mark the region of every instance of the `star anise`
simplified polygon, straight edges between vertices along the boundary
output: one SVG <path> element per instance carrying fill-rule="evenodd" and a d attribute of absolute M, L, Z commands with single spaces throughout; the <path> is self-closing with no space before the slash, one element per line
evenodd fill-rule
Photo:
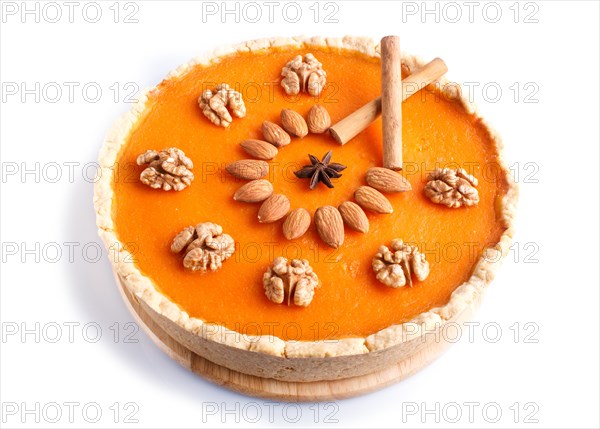
<path fill-rule="evenodd" d="M 308 156 L 311 162 L 311 165 L 307 165 L 298 171 L 294 173 L 297 177 L 302 179 L 306 178 L 310 178 L 310 189 L 314 189 L 318 184 L 320 182 L 324 183 L 329 189 L 334 187 L 331 181 L 331 178 L 337 178 L 341 177 L 340 171 L 344 170 L 347 167 L 339 163 L 331 163 L 332 151 L 330 151 L 324 155 L 321 161 L 316 157 L 310 154 Z"/>

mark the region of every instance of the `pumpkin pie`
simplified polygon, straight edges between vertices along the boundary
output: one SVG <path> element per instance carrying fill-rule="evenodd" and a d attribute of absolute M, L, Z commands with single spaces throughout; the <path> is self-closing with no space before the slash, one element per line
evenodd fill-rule
<path fill-rule="evenodd" d="M 444 77 L 405 101 L 402 108 L 403 171 L 383 170 L 381 118 L 346 144 L 340 146 L 326 129 L 381 94 L 380 47 L 368 39 L 347 37 L 342 39 L 319 38 L 265 39 L 224 48 L 180 66 L 155 87 L 142 92 L 132 110 L 118 120 L 106 137 L 100 153 L 101 176 L 96 184 L 94 198 L 99 233 L 108 249 L 116 276 L 161 327 L 189 349 L 215 363 L 243 373 L 286 381 L 332 380 L 371 373 L 410 356 L 434 340 L 445 324 L 469 318 L 510 246 L 517 190 L 502 160 L 500 138 Z M 425 65 L 417 57 L 402 55 L 402 73 L 404 78 Z"/>

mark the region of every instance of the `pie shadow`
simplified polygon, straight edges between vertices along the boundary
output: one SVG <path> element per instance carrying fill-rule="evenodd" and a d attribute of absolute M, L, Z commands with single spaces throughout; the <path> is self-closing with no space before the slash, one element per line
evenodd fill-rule
<path fill-rule="evenodd" d="M 159 385 L 161 390 L 168 389 L 188 397 L 199 397 L 203 391 L 218 396 L 221 389 L 201 378 L 195 376 L 161 351 L 138 325 L 126 306 L 120 293 L 113 274 L 108 252 L 97 233 L 93 203 L 93 184 L 82 181 L 74 185 L 65 221 L 65 237 L 77 237 L 78 249 L 88 246 L 87 258 L 76 258 L 67 274 L 69 298 L 81 314 L 79 322 L 82 326 L 86 323 L 96 323 L 101 327 L 102 337 L 95 346 L 107 348 L 112 356 L 126 366 L 127 370 L 137 374 L 146 381 L 153 380 Z M 110 361 L 106 367 L 95 369 L 111 375 Z M 94 248 L 103 253 L 97 256 Z"/>

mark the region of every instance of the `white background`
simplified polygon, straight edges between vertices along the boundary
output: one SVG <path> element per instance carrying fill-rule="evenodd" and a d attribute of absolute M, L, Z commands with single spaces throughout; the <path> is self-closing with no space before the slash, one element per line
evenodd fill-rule
<path fill-rule="evenodd" d="M 0 33 L 1 125 L 1 230 L 2 252 L 1 295 L 1 427 L 52 426 L 57 403 L 63 415 L 54 427 L 141 427 L 288 426 L 301 412 L 300 426 L 378 426 L 382 427 L 448 426 L 460 410 L 459 426 L 599 427 L 599 374 L 598 179 L 599 7 L 597 2 L 474 3 L 368 2 L 335 2 L 333 6 L 317 5 L 321 13 L 315 24 L 314 2 L 299 2 L 303 17 L 292 24 L 294 8 L 282 17 L 283 1 L 276 7 L 272 24 L 262 1 L 263 18 L 256 24 L 231 15 L 202 16 L 202 2 L 135 1 L 133 6 L 117 5 L 120 13 L 116 24 L 113 1 L 99 2 L 103 17 L 93 24 L 94 8 L 81 12 L 86 2 L 76 4 L 71 24 L 68 6 L 58 1 L 63 17 L 55 24 L 56 8 L 43 8 L 44 2 L 27 2 L 29 8 L 39 7 L 41 16 L 21 15 L 21 2 L 2 2 L 3 13 L 18 7 L 17 15 L 3 14 Z M 400 34 L 404 50 L 429 59 L 439 55 L 448 63 L 450 80 L 480 84 L 472 93 L 481 111 L 504 136 L 507 158 L 521 186 L 516 244 L 486 296 L 470 340 L 467 332 L 442 358 L 407 381 L 365 396 L 331 403 L 284 406 L 232 393 L 193 375 L 165 356 L 141 331 L 132 334 L 133 343 L 124 340 L 133 320 L 117 293 L 106 252 L 94 263 L 98 246 L 92 202 L 92 184 L 84 179 L 87 163 L 94 163 L 104 134 L 116 118 L 131 107 L 124 99 L 131 89 L 155 85 L 174 67 L 219 45 L 262 37 L 296 35 L 365 35 L 378 39 L 385 34 Z M 13 88 L 22 84 L 47 90 L 24 96 Z M 325 13 L 335 12 L 336 23 L 324 23 Z M 103 411 L 98 423 L 85 422 L 95 417 L 95 406 Z M 73 423 L 69 423 L 69 402 L 75 402 Z M 52 103 L 57 85 L 64 91 L 57 102 Z M 67 82 L 78 84 L 70 101 Z M 103 89 L 99 101 L 93 102 L 95 86 Z M 130 11 L 137 23 L 122 22 Z M 497 423 L 491 423 L 498 408 L 503 412 Z M 39 162 L 38 173 L 21 174 L 25 168 L 34 171 Z M 125 423 L 129 412 L 138 423 Z M 440 12 L 422 15 L 424 7 Z M 254 10 L 246 9 L 246 18 L 254 18 Z M 103 336 L 93 343 L 98 326 Z M 75 246 L 71 261 L 67 246 Z M 66 162 L 72 162 L 72 179 Z M 253 424 L 258 410 L 262 419 Z M 503 89 L 497 100 L 496 87 Z M 502 14 L 494 24 L 498 8 Z"/>

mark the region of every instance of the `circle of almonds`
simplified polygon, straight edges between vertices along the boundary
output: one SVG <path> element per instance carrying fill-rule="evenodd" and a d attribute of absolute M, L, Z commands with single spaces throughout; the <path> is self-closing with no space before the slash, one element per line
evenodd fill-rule
<path fill-rule="evenodd" d="M 244 151 L 254 158 L 239 160 L 227 165 L 226 170 L 234 177 L 250 181 L 238 189 L 233 196 L 234 200 L 249 203 L 261 203 L 258 213 L 258 222 L 263 223 L 273 223 L 285 217 L 282 227 L 284 237 L 289 240 L 298 238 L 305 234 L 311 223 L 311 215 L 304 207 L 291 210 L 291 204 L 287 196 L 275 192 L 273 185 L 269 180 L 263 178 L 268 175 L 269 167 L 267 161 L 275 158 L 280 149 L 291 143 L 291 136 L 302 138 L 309 133 L 321 134 L 327 132 L 331 124 L 331 117 L 323 105 L 314 105 L 310 110 L 306 119 L 296 111 L 287 108 L 281 111 L 281 126 L 271 121 L 264 121 L 262 125 L 263 140 L 251 139 L 244 140 L 240 145 Z M 398 173 L 387 168 L 374 167 L 367 170 L 365 177 L 367 184 L 356 189 L 354 193 L 355 202 L 346 201 L 337 206 L 322 206 L 315 211 L 314 218 L 316 229 L 323 242 L 334 248 L 340 247 L 344 241 L 344 225 L 358 232 L 365 233 L 369 232 L 369 221 L 364 210 L 382 214 L 389 214 L 393 212 L 393 208 L 389 200 L 382 194 L 408 191 L 412 189 L 410 183 Z"/>

